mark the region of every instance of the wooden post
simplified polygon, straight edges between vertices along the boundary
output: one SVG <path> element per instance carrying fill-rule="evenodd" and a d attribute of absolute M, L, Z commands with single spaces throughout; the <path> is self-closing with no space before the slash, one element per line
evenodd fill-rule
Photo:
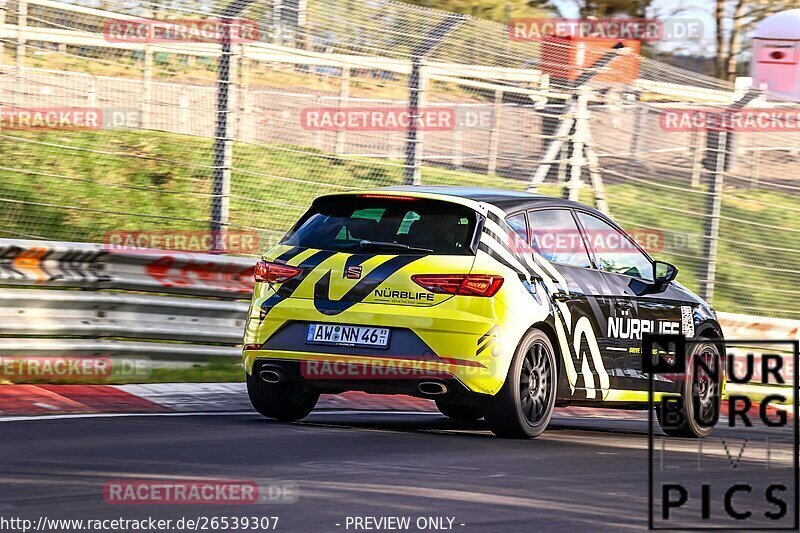
<path fill-rule="evenodd" d="M 28 5 L 28 0 L 18 0 L 18 7 L 17 46 L 16 51 L 17 59 L 18 75 L 22 75 L 22 70 L 25 66 L 26 44 L 26 39 L 24 33 L 27 25 Z"/>
<path fill-rule="evenodd" d="M 6 25 L 7 0 L 0 0 L 0 26 Z M 5 41 L 0 39 L 0 65 L 3 65 L 5 62 L 4 53 L 5 55 Z"/>
<path fill-rule="evenodd" d="M 570 201 L 580 201 L 580 190 L 583 184 L 581 178 L 583 169 L 586 164 L 586 160 L 584 154 L 584 150 L 588 139 L 587 132 L 589 125 L 588 106 L 589 94 L 586 87 L 580 87 L 575 112 L 575 128 L 573 136 L 572 148 L 572 152 L 570 160 L 570 173 L 566 188 L 567 196 Z"/>
<path fill-rule="evenodd" d="M 253 127 L 252 126 L 254 118 L 252 111 L 251 100 L 249 96 L 249 86 L 250 82 L 249 75 L 249 62 L 246 56 L 245 43 L 240 46 L 240 54 L 239 61 L 240 69 L 238 88 L 237 92 L 239 97 L 238 117 L 237 118 L 238 126 L 237 131 L 239 139 L 246 142 L 250 142 L 252 138 Z"/>
<path fill-rule="evenodd" d="M 461 126 L 457 124 L 453 132 L 452 140 L 453 142 L 453 157 L 452 161 L 454 167 L 458 168 L 462 168 L 463 164 L 463 132 Z"/>
<path fill-rule="evenodd" d="M 141 116 L 140 120 L 142 129 L 149 129 L 151 126 L 151 111 L 153 92 L 153 52 L 152 47 L 149 43 L 145 45 L 144 55 L 143 76 L 142 80 L 143 88 L 141 106 Z"/>
<path fill-rule="evenodd" d="M 181 134 L 191 134 L 189 121 L 190 117 L 190 100 L 187 87 L 184 83 L 181 86 L 179 98 L 179 130 Z"/>
<path fill-rule="evenodd" d="M 312 146 L 318 150 L 322 150 L 323 144 L 323 132 L 318 129 L 315 129 L 312 135 Z M 314 106 L 319 109 L 321 106 L 321 96 L 314 96 Z"/>
<path fill-rule="evenodd" d="M 91 108 L 95 108 L 97 105 L 97 84 L 96 77 L 92 76 L 89 80 L 88 84 L 87 93 L 87 107 Z"/>
<path fill-rule="evenodd" d="M 699 188 L 701 183 L 701 178 L 703 170 L 702 163 L 703 152 L 700 148 L 700 133 L 696 130 L 692 130 L 690 138 L 690 149 L 692 166 L 691 185 L 692 188 Z"/>
<path fill-rule="evenodd" d="M 348 103 L 350 91 L 350 83 L 351 71 L 350 66 L 346 65 L 342 67 L 338 105 L 341 108 L 347 107 Z M 346 132 L 338 129 L 335 133 L 335 151 L 336 155 L 343 155 L 345 152 Z"/>
<path fill-rule="evenodd" d="M 492 126 L 490 134 L 489 151 L 489 156 L 487 172 L 490 175 L 496 175 L 499 147 L 502 118 L 502 111 L 503 91 L 499 89 L 495 91 L 492 119 Z"/>

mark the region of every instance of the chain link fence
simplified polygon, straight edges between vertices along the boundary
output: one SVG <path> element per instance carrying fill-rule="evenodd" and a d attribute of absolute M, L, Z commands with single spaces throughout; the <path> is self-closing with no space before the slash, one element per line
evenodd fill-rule
<path fill-rule="evenodd" d="M 685 127 L 684 120 L 709 111 L 797 109 L 794 103 L 777 101 L 759 88 L 725 82 L 649 60 L 613 43 L 513 38 L 506 26 L 390 1 L 310 0 L 219 4 L 102 2 L 102 9 L 82 1 L 20 0 L 1 2 L 0 143 L 4 157 L 0 165 L 0 237 L 100 242 L 120 234 L 208 232 L 214 228 L 257 235 L 260 245 L 242 251 L 252 255 L 271 246 L 319 194 L 407 183 L 498 187 L 567 196 L 604 209 L 635 235 L 644 234 L 652 254 L 680 266 L 680 280 L 724 311 L 791 318 L 800 317 L 794 304 L 800 273 L 796 260 L 800 247 L 797 168 L 800 140 L 797 129 Z M 46 118 L 55 111 L 62 118 L 51 125 Z"/>

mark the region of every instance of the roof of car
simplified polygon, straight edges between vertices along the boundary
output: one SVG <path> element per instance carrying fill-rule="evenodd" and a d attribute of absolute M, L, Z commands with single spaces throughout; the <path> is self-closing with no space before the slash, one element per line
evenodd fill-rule
<path fill-rule="evenodd" d="M 544 195 L 519 191 L 481 187 L 451 186 L 405 186 L 401 187 L 390 187 L 379 189 L 386 191 L 407 192 L 411 193 L 415 192 L 465 198 L 494 205 L 509 213 L 516 210 L 542 206 L 561 207 L 579 207 L 592 211 L 596 211 L 590 207 L 580 203 Z"/>

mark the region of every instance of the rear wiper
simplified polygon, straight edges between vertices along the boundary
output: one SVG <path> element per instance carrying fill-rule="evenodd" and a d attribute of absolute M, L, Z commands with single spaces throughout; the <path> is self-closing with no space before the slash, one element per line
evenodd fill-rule
<path fill-rule="evenodd" d="M 359 244 L 363 248 L 382 248 L 399 249 L 409 251 L 414 251 L 424 253 L 432 253 L 434 250 L 419 247 L 415 247 L 404 244 L 394 242 L 382 241 L 361 240 Z"/>

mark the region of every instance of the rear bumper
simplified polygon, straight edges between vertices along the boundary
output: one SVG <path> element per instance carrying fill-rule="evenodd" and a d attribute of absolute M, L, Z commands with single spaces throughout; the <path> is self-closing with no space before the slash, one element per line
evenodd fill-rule
<path fill-rule="evenodd" d="M 259 306 L 254 306 L 247 323 L 244 343 L 262 348 L 243 350 L 243 362 L 247 372 L 252 374 L 255 362 L 282 361 L 301 363 L 299 378 L 311 383 L 341 382 L 341 390 L 367 390 L 372 382 L 397 382 L 400 389 L 409 390 L 407 382 L 415 379 L 414 372 L 427 372 L 452 378 L 474 393 L 495 394 L 503 384 L 515 343 L 505 337 L 491 298 L 474 299 L 470 304 L 456 299 L 431 307 L 363 303 L 338 315 L 326 315 L 318 311 L 310 299 L 292 298 L 269 310 L 262 319 Z M 391 346 L 386 350 L 312 345 L 305 344 L 304 328 L 309 323 L 353 324 L 392 328 Z"/>
<path fill-rule="evenodd" d="M 292 377 L 298 381 L 303 381 L 317 388 L 336 389 L 340 392 L 348 390 L 361 390 L 369 392 L 387 392 L 387 387 L 395 388 L 397 393 L 417 395 L 417 384 L 421 381 L 440 381 L 457 383 L 459 387 L 450 387 L 467 392 L 490 394 L 501 386 L 505 378 L 505 371 L 499 371 L 496 364 L 486 365 L 474 360 L 448 358 L 408 359 L 386 356 L 372 356 L 263 350 L 244 350 L 243 361 L 248 374 L 253 374 L 264 364 L 288 365 Z"/>
<path fill-rule="evenodd" d="M 278 373 L 282 382 L 302 383 L 315 392 L 336 394 L 346 391 L 359 391 L 378 394 L 402 394 L 430 399 L 443 398 L 456 403 L 473 404 L 479 401 L 479 397 L 455 376 L 437 371 L 416 371 L 413 376 L 408 374 L 401 379 L 389 376 L 381 376 L 377 372 L 372 379 L 362 379 L 365 365 L 343 364 L 338 365 L 334 379 L 325 379 L 332 376 L 319 376 L 309 379 L 305 362 L 280 359 L 264 359 L 258 358 L 254 361 L 253 372 L 257 375 L 265 369 Z M 420 384 L 433 382 L 443 385 L 445 393 L 437 394 L 423 393 L 420 389 Z"/>

